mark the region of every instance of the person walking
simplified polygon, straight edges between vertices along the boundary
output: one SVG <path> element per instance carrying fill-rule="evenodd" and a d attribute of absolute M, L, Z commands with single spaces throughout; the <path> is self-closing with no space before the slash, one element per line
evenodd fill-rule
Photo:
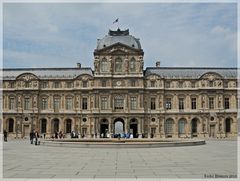
<path fill-rule="evenodd" d="M 30 143 L 33 144 L 33 140 L 35 136 L 34 130 L 33 129 L 30 133 Z"/>
<path fill-rule="evenodd" d="M 7 132 L 8 131 L 4 130 L 4 141 L 7 142 Z"/>
<path fill-rule="evenodd" d="M 39 137 L 38 131 L 35 131 L 35 145 L 38 145 Z"/>

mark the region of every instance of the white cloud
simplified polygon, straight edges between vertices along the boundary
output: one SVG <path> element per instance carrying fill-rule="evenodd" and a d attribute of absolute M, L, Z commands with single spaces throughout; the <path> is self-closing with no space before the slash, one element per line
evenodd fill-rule
<path fill-rule="evenodd" d="M 107 32 L 109 28 L 116 28 L 116 24 L 111 23 L 118 17 L 120 21 L 119 24 L 121 28 L 129 28 L 131 34 L 140 39 L 145 53 L 145 66 L 154 66 L 157 59 L 162 60 L 162 65 L 169 66 L 235 66 L 237 58 L 236 23 L 236 16 L 237 12 L 234 5 L 226 4 L 206 4 L 189 3 L 185 4 L 169 3 L 145 4 L 111 4 L 107 3 L 89 4 L 74 4 L 60 3 L 58 4 L 9 4 L 4 7 L 4 39 L 17 42 L 15 46 L 9 42 L 5 42 L 5 44 L 9 43 L 7 47 L 4 51 L 5 66 L 15 66 L 15 61 L 22 66 L 31 66 L 27 62 L 35 62 L 34 65 L 43 66 L 48 61 L 54 66 L 63 65 L 75 66 L 76 59 L 80 60 L 84 65 L 92 66 L 93 55 L 92 53 L 95 47 L 97 38 L 102 38 Z M 29 42 L 29 48 L 21 51 L 16 47 L 26 46 L 26 42 Z M 68 61 L 64 58 L 60 57 L 67 57 Z M 35 49 L 39 46 L 39 50 Z"/>

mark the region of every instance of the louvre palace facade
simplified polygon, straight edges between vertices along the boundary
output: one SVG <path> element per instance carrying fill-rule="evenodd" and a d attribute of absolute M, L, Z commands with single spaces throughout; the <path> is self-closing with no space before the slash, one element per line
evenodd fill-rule
<path fill-rule="evenodd" d="M 237 92 L 237 68 L 231 68 L 161 67 L 160 62 L 156 62 L 156 66 L 144 68 L 144 53 L 141 47 L 140 40 L 129 34 L 129 30 L 122 30 L 118 29 L 114 31 L 110 30 L 106 36 L 97 40 L 97 45 L 94 51 L 94 69 L 81 67 L 79 62 L 75 68 L 31 68 L 3 69 L 3 95 L 2 99 L 3 107 L 3 128 L 13 137 L 27 137 L 32 129 L 38 130 L 42 134 L 46 133 L 46 137 L 51 137 L 55 131 L 62 131 L 66 136 L 74 131 L 88 138 L 95 138 L 111 136 L 116 133 L 132 133 L 135 138 L 150 138 L 175 138 L 210 137 L 221 138 L 237 136 L 237 109 L 238 105 Z"/>

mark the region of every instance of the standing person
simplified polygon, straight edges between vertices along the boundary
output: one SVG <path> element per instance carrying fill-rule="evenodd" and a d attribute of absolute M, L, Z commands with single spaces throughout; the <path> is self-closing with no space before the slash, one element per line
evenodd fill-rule
<path fill-rule="evenodd" d="M 34 130 L 33 129 L 30 133 L 30 143 L 33 144 L 33 140 L 35 136 Z"/>
<path fill-rule="evenodd" d="M 43 135 L 45 140 L 46 134 L 44 133 Z"/>
<path fill-rule="evenodd" d="M 55 139 L 58 139 L 58 133 L 59 132 L 55 131 Z"/>
<path fill-rule="evenodd" d="M 38 145 L 38 141 L 39 137 L 38 131 L 35 131 L 35 145 Z"/>
<path fill-rule="evenodd" d="M 4 130 L 4 141 L 7 142 L 7 132 L 8 131 Z"/>

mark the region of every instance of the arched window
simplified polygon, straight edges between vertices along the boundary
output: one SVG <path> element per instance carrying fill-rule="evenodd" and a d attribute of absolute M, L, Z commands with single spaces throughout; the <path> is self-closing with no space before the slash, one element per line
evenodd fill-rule
<path fill-rule="evenodd" d="M 228 118 L 225 120 L 225 129 L 226 133 L 230 133 L 231 131 L 231 120 L 232 119 Z"/>
<path fill-rule="evenodd" d="M 103 58 L 101 64 L 101 72 L 107 72 L 108 70 L 108 63 L 106 59 L 107 58 Z"/>
<path fill-rule="evenodd" d="M 117 58 L 115 61 L 115 72 L 122 72 L 122 62 L 121 58 Z"/>
<path fill-rule="evenodd" d="M 173 120 L 172 119 L 168 119 L 167 121 L 166 119 L 165 128 L 165 133 L 168 134 L 172 134 L 173 130 Z"/>
<path fill-rule="evenodd" d="M 13 132 L 14 128 L 14 120 L 13 119 L 9 119 L 8 122 L 8 132 L 11 133 Z"/>
<path fill-rule="evenodd" d="M 179 120 L 179 124 L 178 122 L 179 127 L 178 125 L 179 131 L 178 129 L 179 133 L 180 134 L 184 134 L 185 132 L 185 121 L 186 120 L 183 119 Z"/>
<path fill-rule="evenodd" d="M 197 133 L 197 121 L 199 121 L 195 118 L 193 119 L 192 120 L 192 133 Z"/>
<path fill-rule="evenodd" d="M 55 119 L 53 123 L 53 127 L 54 131 L 53 129 L 54 132 L 59 132 L 59 120 L 57 119 Z"/>
<path fill-rule="evenodd" d="M 66 133 L 71 133 L 72 120 L 71 119 L 67 119 L 69 120 L 66 120 Z"/>
<path fill-rule="evenodd" d="M 119 95 L 115 97 L 114 102 L 114 108 L 117 109 L 123 109 L 124 107 L 124 100 L 123 96 L 119 96 Z"/>
<path fill-rule="evenodd" d="M 130 72 L 135 72 L 136 71 L 136 67 L 135 62 L 136 62 L 134 58 L 132 58 L 129 63 L 129 66 Z"/>
<path fill-rule="evenodd" d="M 47 120 L 46 119 L 42 119 L 41 122 L 41 133 L 46 133 Z"/>

